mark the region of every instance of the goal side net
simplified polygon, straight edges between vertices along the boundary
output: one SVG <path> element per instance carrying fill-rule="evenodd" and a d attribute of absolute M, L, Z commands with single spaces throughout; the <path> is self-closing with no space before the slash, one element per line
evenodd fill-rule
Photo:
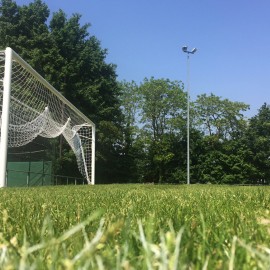
<path fill-rule="evenodd" d="M 55 138 L 62 135 L 70 146 L 76 157 L 79 171 L 89 184 L 94 184 L 95 152 L 95 124 L 89 119 L 65 98 L 27 63 L 10 48 L 8 48 L 4 51 L 0 51 L 0 111 L 1 117 L 0 122 L 1 128 L 0 151 L 0 187 L 6 187 L 7 148 L 23 146 L 33 141 L 36 137 L 40 136 L 44 138 Z"/>

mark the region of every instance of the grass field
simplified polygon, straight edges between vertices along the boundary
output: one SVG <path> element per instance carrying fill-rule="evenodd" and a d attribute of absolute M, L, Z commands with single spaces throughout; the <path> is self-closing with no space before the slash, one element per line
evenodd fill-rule
<path fill-rule="evenodd" d="M 205 185 L 178 186 L 164 185 L 98 185 L 96 186 L 68 186 L 29 188 L 8 188 L 0 190 L 0 269 L 148 269 L 270 269 L 270 187 L 236 187 Z"/>

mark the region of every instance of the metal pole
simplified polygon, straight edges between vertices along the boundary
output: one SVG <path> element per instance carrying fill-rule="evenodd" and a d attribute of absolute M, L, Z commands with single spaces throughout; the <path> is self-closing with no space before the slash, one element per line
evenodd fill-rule
<path fill-rule="evenodd" d="M 3 94 L 2 115 L 1 132 L 0 153 L 0 188 L 6 186 L 6 175 L 7 159 L 8 137 L 9 116 L 10 98 L 11 86 L 12 64 L 12 56 L 13 52 L 11 48 L 6 48 L 5 53 L 5 71 L 3 85 Z"/>
<path fill-rule="evenodd" d="M 189 75 L 189 68 L 190 70 L 189 63 L 189 54 L 187 54 L 187 183 L 189 186 L 190 182 L 190 92 Z"/>
<path fill-rule="evenodd" d="M 92 134 L 91 151 L 92 151 L 91 158 L 91 184 L 94 185 L 95 183 L 95 125 L 93 125 L 92 128 Z"/>
<path fill-rule="evenodd" d="M 182 49 L 183 52 L 187 54 L 187 184 L 190 184 L 190 81 L 189 83 L 190 79 L 189 80 L 190 73 L 189 54 L 194 54 L 197 50 L 198 49 L 194 48 L 190 51 L 189 51 L 187 46 L 183 46 Z"/>
<path fill-rule="evenodd" d="M 44 160 L 42 160 L 43 167 L 42 174 L 42 187 L 44 184 Z"/>
<path fill-rule="evenodd" d="M 29 187 L 30 179 L 31 164 L 31 160 L 29 160 L 28 168 L 27 179 L 27 187 Z"/>

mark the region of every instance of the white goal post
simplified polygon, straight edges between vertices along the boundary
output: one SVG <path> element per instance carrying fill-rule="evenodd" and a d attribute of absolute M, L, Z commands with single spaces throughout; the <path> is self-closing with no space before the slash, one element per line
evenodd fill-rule
<path fill-rule="evenodd" d="M 1 117 L 0 122 L 1 128 L 0 151 L 0 188 L 7 185 L 6 179 L 7 157 L 8 147 L 19 147 L 29 143 L 39 136 L 46 138 L 54 138 L 62 135 L 66 140 L 75 154 L 79 170 L 90 185 L 95 183 L 95 124 L 83 114 L 40 75 L 16 53 L 10 47 L 3 51 L 0 51 L 0 111 Z"/>

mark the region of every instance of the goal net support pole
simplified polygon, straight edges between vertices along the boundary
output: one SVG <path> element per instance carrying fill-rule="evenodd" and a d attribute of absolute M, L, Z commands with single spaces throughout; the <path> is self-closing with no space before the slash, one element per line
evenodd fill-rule
<path fill-rule="evenodd" d="M 94 186 L 95 182 L 95 158 L 92 157 L 95 157 L 95 134 L 96 130 L 94 125 L 92 128 L 92 136 L 91 151 L 92 151 L 91 156 L 92 156 L 91 163 L 92 163 L 91 165 L 92 171 L 91 178 L 91 182 Z"/>
<path fill-rule="evenodd" d="M 5 66 L 4 70 L 3 89 L 3 98 L 1 128 L 0 150 L 0 188 L 6 186 L 6 175 L 7 159 L 8 137 L 9 116 L 10 100 L 11 85 L 12 65 L 12 49 L 10 48 L 6 48 L 5 53 Z"/>
<path fill-rule="evenodd" d="M 75 154 L 79 170 L 86 179 L 89 184 L 95 184 L 95 124 L 82 113 L 61 94 L 17 54 L 9 47 L 4 51 L 0 51 L 0 106 L 1 122 L 0 157 L 0 188 L 6 186 L 7 151 L 9 147 L 19 147 L 27 144 L 31 142 L 38 136 L 48 139 L 55 138 L 62 134 Z"/>

